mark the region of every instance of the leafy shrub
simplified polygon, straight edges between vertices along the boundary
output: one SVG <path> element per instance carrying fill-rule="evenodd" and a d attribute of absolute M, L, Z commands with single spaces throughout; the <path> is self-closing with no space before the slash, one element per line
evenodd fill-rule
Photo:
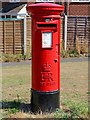
<path fill-rule="evenodd" d="M 14 54 L 16 55 L 10 54 L 4 54 L 3 52 L 1 61 L 4 62 L 19 62 L 23 60 L 30 60 L 31 59 L 31 55 L 29 54 L 25 55 L 21 54 Z"/>
<path fill-rule="evenodd" d="M 61 50 L 61 57 L 65 58 L 72 57 L 80 57 L 80 55 L 77 50 L 71 50 L 73 51 L 67 50 L 68 51 Z"/>
<path fill-rule="evenodd" d="M 8 109 L 8 113 L 13 114 L 17 112 L 21 112 L 20 111 L 19 109 L 11 108 L 13 109 Z"/>
<path fill-rule="evenodd" d="M 83 39 L 83 41 L 82 43 L 82 39 L 80 39 L 77 35 L 76 40 L 76 50 L 77 50 L 79 54 L 86 54 L 84 53 L 88 54 L 88 40 L 87 39 Z"/>
<path fill-rule="evenodd" d="M 61 55 L 60 53 L 61 57 L 66 58 L 70 57 L 69 56 L 69 55 L 68 51 L 61 50 Z"/>

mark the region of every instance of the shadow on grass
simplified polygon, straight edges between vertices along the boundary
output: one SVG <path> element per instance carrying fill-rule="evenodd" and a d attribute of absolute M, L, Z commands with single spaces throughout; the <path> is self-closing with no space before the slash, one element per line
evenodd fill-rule
<path fill-rule="evenodd" d="M 69 109 L 62 109 L 64 110 L 59 109 L 55 110 L 57 111 L 55 112 L 53 117 L 55 118 L 53 119 L 57 119 L 60 118 L 61 120 L 65 120 L 63 119 L 68 120 L 89 120 L 87 117 L 89 116 L 82 116 L 81 112 L 76 109 L 72 110 L 68 108 Z M 5 109 L 3 110 L 8 109 L 9 110 L 10 108 L 9 114 L 10 113 L 15 113 L 20 111 L 26 113 L 32 113 L 31 110 L 31 104 L 26 104 L 19 101 L 14 101 L 16 100 L 12 101 L 4 101 L 0 104 L 2 104 L 2 108 L 0 109 Z M 5 120 L 7 119 L 3 119 L 1 120 Z M 9 118 L 8 120 L 10 120 Z"/>
<path fill-rule="evenodd" d="M 2 107 L 0 108 L 3 109 L 16 109 L 26 113 L 29 112 L 31 112 L 31 104 L 20 103 L 22 102 L 18 101 L 14 101 L 16 100 L 12 101 L 8 101 L 4 102 L 6 101 L 0 103 Z"/>

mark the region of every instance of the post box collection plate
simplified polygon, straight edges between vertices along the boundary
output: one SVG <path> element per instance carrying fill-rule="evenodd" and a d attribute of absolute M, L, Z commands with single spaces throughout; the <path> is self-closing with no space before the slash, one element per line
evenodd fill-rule
<path fill-rule="evenodd" d="M 38 112 L 38 113 L 42 111 L 42 113 L 50 112 L 54 112 L 56 109 L 60 107 L 60 103 L 59 99 L 60 95 L 60 29 L 61 19 L 60 14 L 63 10 L 64 12 L 64 7 L 56 4 L 48 3 L 41 3 L 37 4 L 34 4 L 27 6 L 27 11 L 33 15 L 31 15 L 32 27 L 32 79 L 31 98 L 31 108 L 33 112 Z"/>
<path fill-rule="evenodd" d="M 48 48 L 52 47 L 52 32 L 42 32 L 42 48 Z"/>

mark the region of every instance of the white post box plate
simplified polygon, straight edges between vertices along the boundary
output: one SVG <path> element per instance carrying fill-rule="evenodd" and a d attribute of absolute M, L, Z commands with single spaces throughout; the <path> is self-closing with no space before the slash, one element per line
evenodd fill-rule
<path fill-rule="evenodd" d="M 50 47 L 51 49 L 52 45 L 52 32 L 43 32 L 42 35 L 42 48 L 49 48 Z"/>

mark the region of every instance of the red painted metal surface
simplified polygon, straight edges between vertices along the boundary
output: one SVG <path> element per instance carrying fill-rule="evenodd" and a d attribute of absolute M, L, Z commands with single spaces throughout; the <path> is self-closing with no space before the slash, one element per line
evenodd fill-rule
<path fill-rule="evenodd" d="M 64 9 L 64 7 L 59 5 L 48 3 L 38 3 L 40 4 L 35 4 L 27 6 L 27 11 L 31 13 L 32 13 L 32 89 L 39 91 L 45 91 L 45 92 L 49 91 L 53 91 L 60 90 L 60 27 L 61 23 L 60 14 Z M 48 43 L 46 42 L 49 41 Z"/>

